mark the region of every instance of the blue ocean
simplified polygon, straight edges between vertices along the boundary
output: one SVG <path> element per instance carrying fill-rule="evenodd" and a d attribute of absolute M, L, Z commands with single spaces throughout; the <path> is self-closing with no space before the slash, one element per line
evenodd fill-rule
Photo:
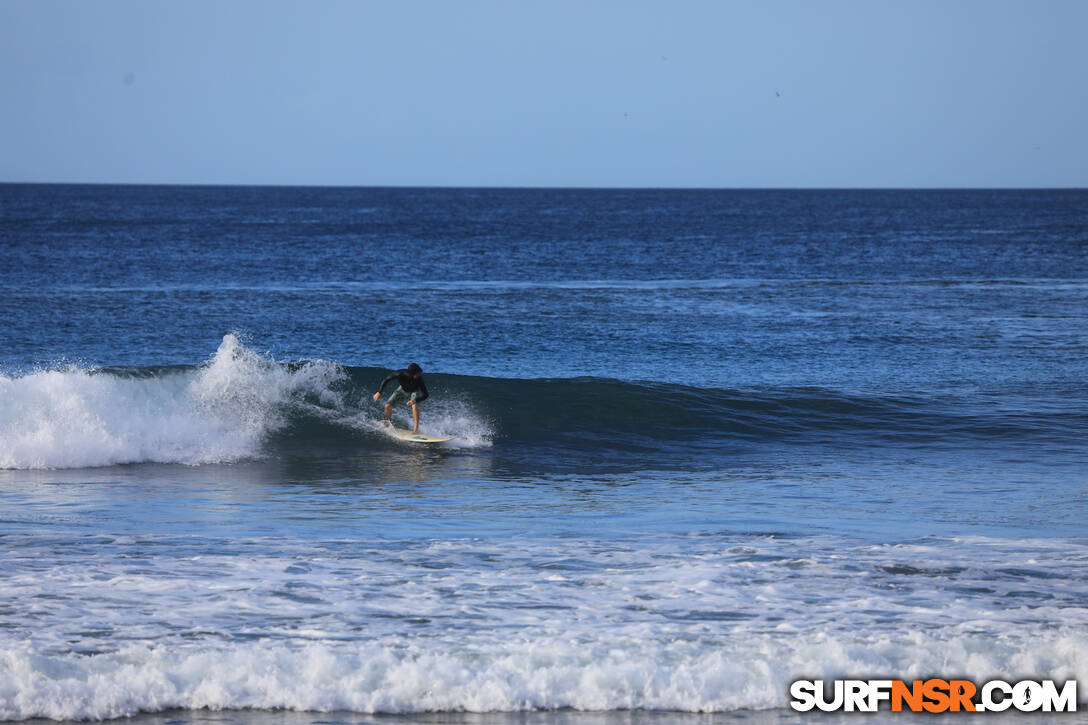
<path fill-rule="evenodd" d="M 0 196 L 0 720 L 137 718 L 139 722 L 572 724 L 802 722 L 788 707 L 790 682 L 799 678 L 963 676 L 973 680 L 1079 679 L 1082 708 L 1088 696 L 1088 191 L 849 191 L 326 188 L 6 185 Z M 388 372 L 420 364 L 431 397 L 421 405 L 421 431 L 453 439 L 433 446 L 390 437 L 372 395 Z M 409 407 L 399 405 L 393 420 L 410 426 Z"/>

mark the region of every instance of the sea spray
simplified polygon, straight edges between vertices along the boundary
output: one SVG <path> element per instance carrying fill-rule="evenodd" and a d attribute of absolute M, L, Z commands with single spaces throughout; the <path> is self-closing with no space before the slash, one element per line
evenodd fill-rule
<path fill-rule="evenodd" d="M 229 462 L 260 456 L 263 438 L 286 424 L 285 408 L 303 406 L 310 410 L 341 411 L 344 404 L 331 385 L 345 376 L 340 366 L 324 361 L 312 361 L 288 368 L 245 347 L 235 335 L 228 333 L 209 362 L 195 368 L 172 368 L 149 377 L 76 367 L 38 371 L 18 377 L 0 376 L 0 468 L 74 468 L 138 462 L 167 462 L 193 464 Z M 316 403 L 307 403 L 307 396 L 315 397 Z"/>

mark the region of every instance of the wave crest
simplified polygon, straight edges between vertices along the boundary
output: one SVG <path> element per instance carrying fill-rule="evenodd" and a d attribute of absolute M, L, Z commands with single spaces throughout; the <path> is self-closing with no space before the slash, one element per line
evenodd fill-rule
<path fill-rule="evenodd" d="M 18 469 L 87 467 L 139 462 L 198 464 L 229 462 L 259 456 L 263 439 L 288 423 L 287 409 L 300 407 L 342 409 L 343 402 L 335 391 L 335 383 L 347 379 L 343 368 L 331 362 L 317 361 L 286 367 L 245 347 L 235 334 L 227 334 L 210 361 L 196 368 L 172 368 L 146 376 L 134 371 L 69 368 L 39 371 L 17 377 L 0 376 L 0 468 Z"/>

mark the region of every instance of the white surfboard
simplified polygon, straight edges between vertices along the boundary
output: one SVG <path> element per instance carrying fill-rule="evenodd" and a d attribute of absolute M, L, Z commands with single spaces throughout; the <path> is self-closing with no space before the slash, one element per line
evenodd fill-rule
<path fill-rule="evenodd" d="M 382 428 L 391 435 L 401 440 L 419 443 L 442 443 L 453 439 L 451 437 L 445 437 L 433 436 L 423 433 L 414 433 L 408 430 L 402 429 L 386 424 Z"/>

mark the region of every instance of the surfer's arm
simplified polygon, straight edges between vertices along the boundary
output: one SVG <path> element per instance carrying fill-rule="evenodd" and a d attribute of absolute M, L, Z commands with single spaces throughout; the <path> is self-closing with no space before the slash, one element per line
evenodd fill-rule
<path fill-rule="evenodd" d="M 387 384 L 391 381 L 397 378 L 397 372 L 393 372 L 382 381 L 379 387 L 377 394 L 379 397 L 382 392 Z"/>
<path fill-rule="evenodd" d="M 422 402 L 430 396 L 428 392 L 425 384 L 421 378 L 419 381 L 419 390 L 420 394 L 415 401 L 417 404 Z"/>

